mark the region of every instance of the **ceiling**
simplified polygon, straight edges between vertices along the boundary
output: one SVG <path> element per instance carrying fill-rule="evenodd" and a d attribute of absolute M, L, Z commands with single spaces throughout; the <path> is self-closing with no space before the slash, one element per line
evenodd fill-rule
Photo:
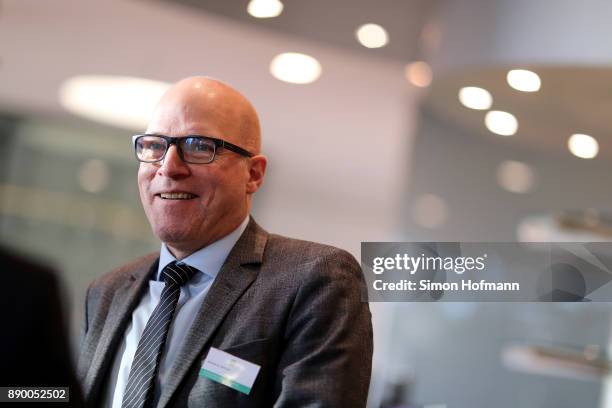
<path fill-rule="evenodd" d="M 0 49 L 0 105 L 6 111 L 62 112 L 56 101 L 57 90 L 62 80 L 72 75 L 85 73 L 126 74 L 170 81 L 200 71 L 231 79 L 256 99 L 273 100 L 302 93 L 323 86 L 337 87 L 343 79 L 328 83 L 329 65 L 325 59 L 336 59 L 345 73 L 357 67 L 349 62 L 348 55 L 360 61 L 360 71 L 367 73 L 369 64 L 391 64 L 396 82 L 402 84 L 404 63 L 423 58 L 421 33 L 428 22 L 450 4 L 441 0 L 360 0 L 310 1 L 284 0 L 284 11 L 278 18 L 256 19 L 246 13 L 248 0 L 226 1 L 173 0 L 141 1 L 114 1 L 112 6 L 86 6 L 75 0 L 56 1 L 53 10 L 32 1 L 6 1 L 1 2 Z M 520 66 L 534 69 L 543 79 L 541 92 L 528 94 L 515 91 L 507 85 L 504 78 L 507 69 L 516 68 L 505 63 L 492 65 L 483 60 L 482 64 L 464 69 L 454 69 L 436 76 L 425 100 L 425 108 L 441 119 L 494 143 L 520 145 L 530 149 L 569 155 L 566 144 L 571 133 L 587 133 L 599 140 L 601 157 L 612 156 L 612 145 L 605 143 L 608 129 L 612 128 L 609 112 L 612 108 L 612 71 L 604 67 L 546 65 Z M 271 80 L 266 66 L 277 52 L 298 51 L 324 57 L 325 72 L 322 80 L 306 88 L 277 95 L 273 90 L 290 90 L 283 85 Z M 512 112 L 519 120 L 518 134 L 503 139 L 488 132 L 483 125 L 484 112 L 470 110 L 458 104 L 457 93 L 462 86 L 480 86 L 489 90 L 495 98 L 493 108 Z M 374 21 L 389 31 L 390 43 L 381 49 L 366 49 L 357 42 L 354 33 L 357 26 Z M 469 40 L 457 45 L 454 39 L 456 53 L 469 47 Z M 369 81 L 381 81 L 381 76 L 365 74 Z M 460 32 L 445 37 L 447 42 L 455 37 L 463 38 Z M 459 24 L 461 29 L 468 30 L 469 24 Z"/>
<path fill-rule="evenodd" d="M 310 0 L 283 0 L 284 8 L 282 14 L 276 18 L 258 19 L 249 15 L 246 11 L 249 0 L 216 1 L 186 0 L 159 0 L 168 3 L 179 4 L 194 10 L 221 15 L 238 21 L 320 42 L 361 52 L 369 56 L 378 56 L 394 59 L 401 62 L 408 62 L 421 58 L 420 39 L 422 29 L 439 3 L 439 0 Z M 387 46 L 377 49 L 366 49 L 358 43 L 355 37 L 355 30 L 360 26 L 367 23 L 377 23 L 387 30 L 390 40 Z"/>
<path fill-rule="evenodd" d="M 542 80 L 542 87 L 538 92 L 530 93 L 521 92 L 513 89 L 506 83 L 506 73 L 515 66 L 497 66 L 456 73 L 437 80 L 432 87 L 426 101 L 426 107 L 443 120 L 458 125 L 476 136 L 503 145 L 520 145 L 528 149 L 544 152 L 551 152 L 561 156 L 573 157 L 567 149 L 567 140 L 573 133 L 583 133 L 595 137 L 599 142 L 599 158 L 612 157 L 612 144 L 608 143 L 612 126 L 612 70 L 606 67 L 538 66 L 520 66 L 537 72 Z M 492 94 L 494 102 L 491 109 L 510 112 L 517 118 L 519 125 L 517 133 L 509 137 L 498 136 L 488 131 L 484 124 L 485 111 L 472 110 L 461 105 L 458 99 L 458 90 L 465 86 L 478 86 L 486 89 Z"/>

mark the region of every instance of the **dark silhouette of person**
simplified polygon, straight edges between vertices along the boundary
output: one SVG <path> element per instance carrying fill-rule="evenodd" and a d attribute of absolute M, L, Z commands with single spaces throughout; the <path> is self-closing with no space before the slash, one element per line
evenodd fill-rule
<path fill-rule="evenodd" d="M 0 248 L 0 320 L 2 327 L 0 338 L 0 387 L 69 387 L 70 403 L 40 403 L 43 405 L 82 407 L 81 391 L 74 372 L 68 343 L 66 325 L 63 317 L 58 282 L 51 268 L 37 264 L 11 252 L 4 248 Z"/>

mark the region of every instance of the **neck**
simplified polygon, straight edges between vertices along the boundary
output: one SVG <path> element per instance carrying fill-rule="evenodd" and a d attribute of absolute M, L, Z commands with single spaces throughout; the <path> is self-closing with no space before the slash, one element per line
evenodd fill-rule
<path fill-rule="evenodd" d="M 234 225 L 220 233 L 216 234 L 213 236 L 209 237 L 205 240 L 196 242 L 165 242 L 166 246 L 172 255 L 179 261 L 187 257 L 197 251 L 208 246 L 221 239 L 222 239 L 230 234 L 240 226 L 244 220 L 243 218 Z"/>

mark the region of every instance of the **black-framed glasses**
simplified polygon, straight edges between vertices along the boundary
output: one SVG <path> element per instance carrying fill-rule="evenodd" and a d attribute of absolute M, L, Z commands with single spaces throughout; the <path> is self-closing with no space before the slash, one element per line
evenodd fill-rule
<path fill-rule="evenodd" d="M 177 148 L 178 155 L 184 162 L 196 164 L 206 164 L 210 163 L 214 160 L 217 149 L 221 147 L 243 156 L 250 157 L 255 156 L 252 153 L 238 146 L 223 140 L 207 136 L 191 135 L 183 137 L 171 137 L 162 135 L 144 134 L 140 134 L 132 136 L 136 157 L 140 162 L 151 163 L 158 162 L 163 160 L 170 146 L 174 144 Z"/>

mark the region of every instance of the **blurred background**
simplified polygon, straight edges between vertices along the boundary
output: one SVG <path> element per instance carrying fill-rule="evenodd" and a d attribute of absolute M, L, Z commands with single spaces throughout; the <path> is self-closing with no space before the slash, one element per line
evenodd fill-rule
<path fill-rule="evenodd" d="M 139 203 L 130 135 L 144 130 L 150 110 L 169 83 L 201 73 L 227 81 L 253 101 L 260 115 L 269 167 L 265 185 L 255 198 L 254 218 L 269 231 L 344 247 L 359 259 L 361 241 L 608 241 L 612 236 L 610 172 L 612 151 L 612 29 L 609 23 L 612 3 L 601 0 L 332 0 L 236 0 L 82 1 L 0 0 L 0 242 L 61 270 L 73 341 L 76 345 L 85 291 L 90 280 L 133 258 L 159 248 Z M 375 330 L 375 355 L 369 407 L 612 407 L 609 356 L 611 307 L 606 303 L 555 304 L 495 303 L 371 303 Z"/>

